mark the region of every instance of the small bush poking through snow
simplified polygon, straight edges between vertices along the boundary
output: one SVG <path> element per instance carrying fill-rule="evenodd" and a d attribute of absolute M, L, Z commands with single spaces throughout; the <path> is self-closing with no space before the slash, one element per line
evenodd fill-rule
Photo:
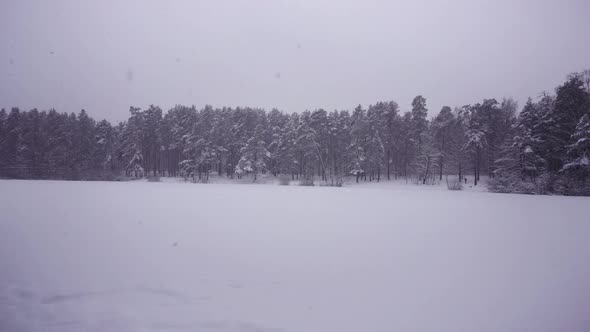
<path fill-rule="evenodd" d="M 302 186 L 314 186 L 314 182 L 313 178 L 305 178 L 307 179 L 302 179 L 299 181 L 299 185 Z"/>
<path fill-rule="evenodd" d="M 463 186 L 461 182 L 457 181 L 453 181 L 453 182 L 447 184 L 447 188 L 450 190 L 457 191 L 459 191 L 463 189 Z"/>
<path fill-rule="evenodd" d="M 335 177 L 333 176 L 331 177 L 325 181 L 320 182 L 320 186 L 338 187 L 342 187 L 343 185 L 343 181 L 342 177 Z"/>
<path fill-rule="evenodd" d="M 563 195 L 582 196 L 586 196 L 590 195 L 590 180 L 581 180 L 569 177 L 562 174 L 554 175 L 543 174 L 532 181 L 521 177 L 510 175 L 506 175 L 498 176 L 494 179 L 489 180 L 488 184 L 488 188 L 490 192 L 505 193 L 534 194 L 549 194 L 551 193 Z"/>
<path fill-rule="evenodd" d="M 320 182 L 319 186 L 326 187 L 342 187 L 342 183 L 332 183 L 327 181 L 324 181 Z"/>
<path fill-rule="evenodd" d="M 448 190 L 459 191 L 463 189 L 463 185 L 461 181 L 458 179 L 454 179 L 450 181 L 448 180 L 448 176 L 447 178 L 447 186 Z"/>
<path fill-rule="evenodd" d="M 284 186 L 288 186 L 290 184 L 290 180 L 289 176 L 282 175 L 284 176 L 279 176 L 279 185 Z"/>
<path fill-rule="evenodd" d="M 542 185 L 538 186 L 535 183 L 526 181 L 522 181 L 522 179 L 515 176 L 499 176 L 495 178 L 488 181 L 488 190 L 492 192 L 503 193 L 535 194 L 538 190 L 542 188 Z"/>
<path fill-rule="evenodd" d="M 148 177 L 148 182 L 159 182 L 161 181 L 159 176 L 152 176 Z"/>

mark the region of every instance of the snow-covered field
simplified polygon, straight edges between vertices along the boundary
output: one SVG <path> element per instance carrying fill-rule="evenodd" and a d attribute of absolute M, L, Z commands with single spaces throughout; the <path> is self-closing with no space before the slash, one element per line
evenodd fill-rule
<path fill-rule="evenodd" d="M 260 332 L 283 331 L 316 332 L 429 331 L 590 331 L 590 198 L 511 195 L 464 191 L 458 192 L 422 187 L 386 184 L 353 186 L 341 188 L 230 184 L 68 182 L 54 181 L 0 181 L 0 331 L 14 332 L 89 331 L 212 331 Z"/>

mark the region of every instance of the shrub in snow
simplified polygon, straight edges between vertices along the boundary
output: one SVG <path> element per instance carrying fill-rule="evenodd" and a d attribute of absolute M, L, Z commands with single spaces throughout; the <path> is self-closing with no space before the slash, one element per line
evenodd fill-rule
<path fill-rule="evenodd" d="M 312 178 L 304 178 L 299 181 L 299 185 L 302 186 L 314 186 L 314 179 Z"/>
<path fill-rule="evenodd" d="M 557 175 L 549 175 L 544 178 L 543 185 L 544 193 L 554 193 L 563 195 L 578 196 L 586 196 L 590 195 L 590 179 L 582 179 L 562 174 Z"/>
<path fill-rule="evenodd" d="M 158 176 L 152 176 L 148 177 L 148 182 L 160 182 L 160 177 Z"/>
<path fill-rule="evenodd" d="M 551 183 L 554 181 L 551 177 L 544 175 L 536 178 L 532 181 L 525 180 L 520 176 L 512 174 L 497 174 L 493 179 L 489 179 L 487 184 L 488 190 L 492 192 L 503 193 L 535 194 L 547 194 L 548 192 L 554 190 L 548 190 L 552 187 Z"/>
<path fill-rule="evenodd" d="M 590 180 L 584 180 L 578 179 L 562 174 L 552 175 L 554 174 L 544 174 L 538 177 L 533 181 L 527 181 L 518 176 L 504 174 L 496 176 L 495 178 L 488 181 L 488 190 L 492 192 L 507 193 L 532 194 L 547 194 L 552 193 L 556 194 L 577 196 L 582 195 L 590 195 Z"/>
<path fill-rule="evenodd" d="M 326 187 L 342 187 L 342 183 L 332 183 L 328 181 L 324 181 L 320 182 L 319 186 Z"/>
<path fill-rule="evenodd" d="M 279 176 L 279 185 L 286 186 L 288 186 L 290 183 L 290 177 L 286 175 L 283 175 Z"/>
<path fill-rule="evenodd" d="M 341 187 L 343 186 L 343 178 L 339 176 L 331 176 L 330 178 L 325 180 L 320 183 L 320 186 Z"/>
<path fill-rule="evenodd" d="M 130 181 L 135 179 L 134 177 L 123 174 L 121 174 L 119 175 L 114 177 L 113 180 L 114 181 Z"/>
<path fill-rule="evenodd" d="M 503 193 L 511 193 L 532 194 L 536 194 L 536 187 L 534 183 L 530 182 L 522 181 L 519 177 L 515 176 L 497 176 L 494 178 L 488 180 L 488 190 L 492 192 Z"/>
<path fill-rule="evenodd" d="M 449 181 L 447 176 L 446 181 L 448 190 L 459 191 L 463 189 L 463 185 L 461 181 L 458 179 L 456 179 Z"/>

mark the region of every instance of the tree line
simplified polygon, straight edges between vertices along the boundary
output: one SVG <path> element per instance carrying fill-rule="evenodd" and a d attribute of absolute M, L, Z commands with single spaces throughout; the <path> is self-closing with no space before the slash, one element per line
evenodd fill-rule
<path fill-rule="evenodd" d="M 206 181 L 211 174 L 232 178 L 251 177 L 254 181 L 263 174 L 301 179 L 315 178 L 324 181 L 351 175 L 357 181 L 377 181 L 402 177 L 423 184 L 439 182 L 447 175 L 453 175 L 463 182 L 466 175 L 477 186 L 482 174 L 489 176 L 489 188 L 495 191 L 543 193 L 588 194 L 590 169 L 590 71 L 569 75 L 564 83 L 555 89 L 555 94 L 544 93 L 536 100 L 529 99 L 520 112 L 512 99 L 485 99 L 479 103 L 452 108 L 445 105 L 433 118 L 429 120 L 426 99 L 418 95 L 412 100 L 410 111 L 402 112 L 395 101 L 378 102 L 365 108 L 360 105 L 353 109 L 328 111 L 321 109 L 290 114 L 274 109 L 268 112 L 262 109 L 245 107 L 201 108 L 178 105 L 164 113 L 160 107 L 152 105 L 145 109 L 131 107 L 128 120 L 114 125 L 105 120 L 96 122 L 83 110 L 77 114 L 60 113 L 53 109 L 45 111 L 0 110 L 0 176 L 9 178 L 112 179 L 123 177 L 168 176 Z"/>

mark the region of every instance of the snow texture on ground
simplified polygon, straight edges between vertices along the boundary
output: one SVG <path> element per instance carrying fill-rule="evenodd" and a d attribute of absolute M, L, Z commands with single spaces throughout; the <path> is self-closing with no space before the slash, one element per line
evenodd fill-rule
<path fill-rule="evenodd" d="M 432 190 L 427 186 L 363 185 L 340 188 L 239 184 L 209 184 L 30 181 L 0 181 L 0 331 L 12 332 L 147 331 L 275 332 L 282 331 L 320 332 L 399 331 L 590 331 L 590 198 L 513 195 L 463 191 Z"/>

